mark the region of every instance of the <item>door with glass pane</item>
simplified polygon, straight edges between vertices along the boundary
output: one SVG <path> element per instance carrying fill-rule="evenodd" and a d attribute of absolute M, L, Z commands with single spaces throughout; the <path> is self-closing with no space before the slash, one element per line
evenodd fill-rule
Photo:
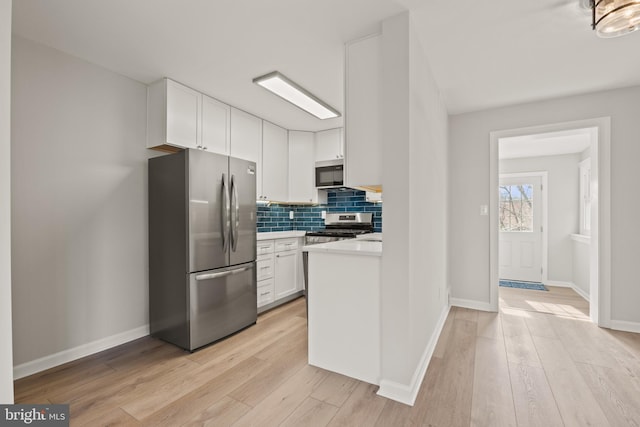
<path fill-rule="evenodd" d="M 501 280 L 512 280 L 538 282 L 542 282 L 542 185 L 540 176 L 523 176 L 513 177 L 501 176 L 499 183 L 499 264 L 499 276 Z"/>

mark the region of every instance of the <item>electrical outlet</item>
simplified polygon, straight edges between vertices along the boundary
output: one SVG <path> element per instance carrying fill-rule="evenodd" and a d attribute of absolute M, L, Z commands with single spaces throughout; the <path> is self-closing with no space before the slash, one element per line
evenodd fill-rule
<path fill-rule="evenodd" d="M 326 219 L 326 214 L 328 213 L 324 210 L 322 211 L 321 212 L 321 217 L 322 219 Z"/>
<path fill-rule="evenodd" d="M 293 220 L 294 218 L 294 211 L 289 211 L 289 219 Z"/>

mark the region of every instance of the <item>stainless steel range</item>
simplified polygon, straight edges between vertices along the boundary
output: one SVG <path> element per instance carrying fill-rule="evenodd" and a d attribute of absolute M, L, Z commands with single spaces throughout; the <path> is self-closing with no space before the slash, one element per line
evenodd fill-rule
<path fill-rule="evenodd" d="M 373 232 L 373 213 L 326 213 L 325 224 L 326 228 L 322 230 L 312 231 L 308 231 L 305 236 L 305 244 L 309 245 L 354 238 L 359 235 Z"/>

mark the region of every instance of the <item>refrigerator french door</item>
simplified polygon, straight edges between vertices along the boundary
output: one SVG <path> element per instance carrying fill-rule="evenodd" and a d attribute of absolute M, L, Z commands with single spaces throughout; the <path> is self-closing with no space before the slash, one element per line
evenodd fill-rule
<path fill-rule="evenodd" d="M 255 163 L 197 150 L 185 150 L 174 154 L 149 159 L 149 264 L 150 326 L 152 335 L 190 350 L 212 343 L 256 322 L 256 275 L 255 266 L 256 252 Z"/>

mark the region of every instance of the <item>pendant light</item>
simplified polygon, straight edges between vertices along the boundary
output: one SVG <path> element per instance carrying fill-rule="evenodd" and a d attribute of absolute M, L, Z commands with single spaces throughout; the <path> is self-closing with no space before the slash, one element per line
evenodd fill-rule
<path fill-rule="evenodd" d="M 640 29 L 640 0 L 590 0 L 592 12 L 592 27 L 596 32 L 599 37 L 606 38 L 616 37 L 630 33 Z"/>

